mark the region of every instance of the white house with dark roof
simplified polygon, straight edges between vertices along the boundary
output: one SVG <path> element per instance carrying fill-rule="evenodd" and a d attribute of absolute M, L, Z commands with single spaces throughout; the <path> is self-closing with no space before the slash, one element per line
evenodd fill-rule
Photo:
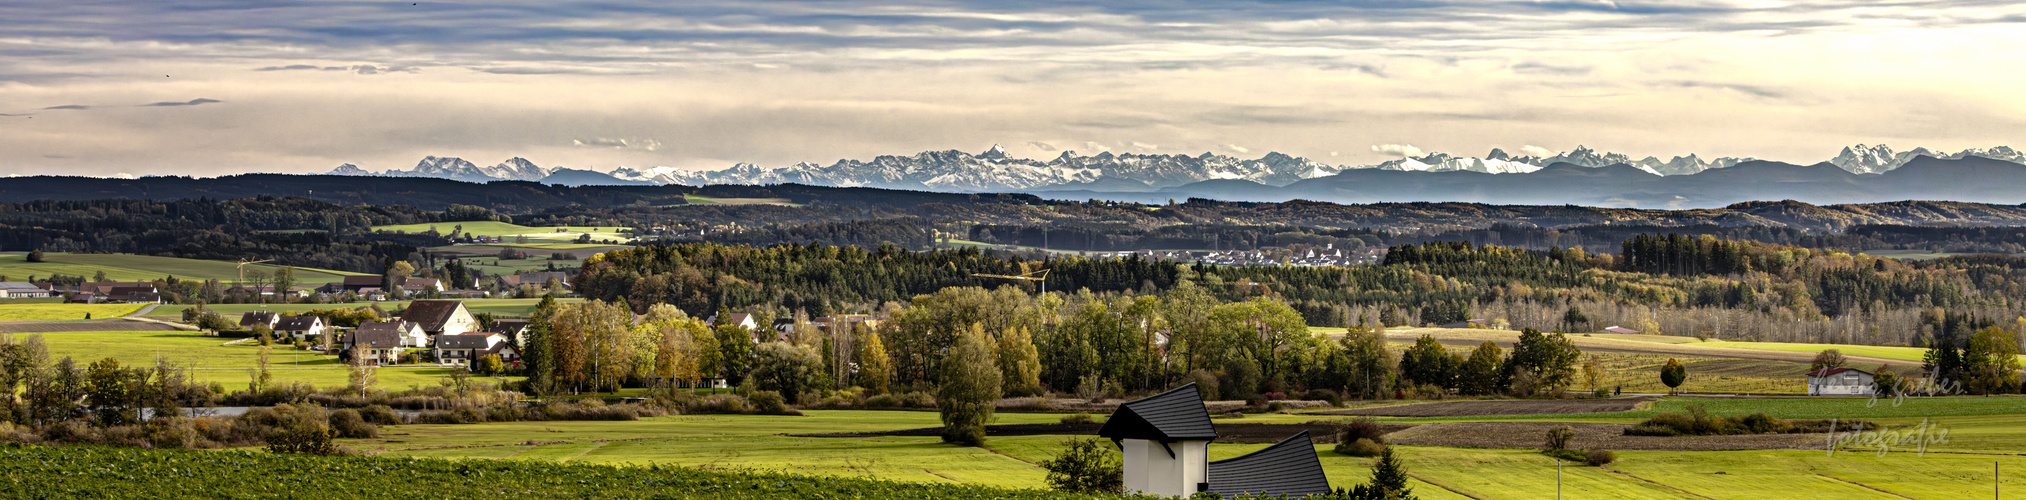
<path fill-rule="evenodd" d="M 1172 390 L 1122 404 L 1098 431 L 1098 436 L 1114 440 L 1124 452 L 1124 481 L 1127 492 L 1170 497 L 1187 497 L 1206 492 L 1228 497 L 1241 495 L 1299 497 L 1331 494 L 1331 488 L 1306 430 L 1266 448 L 1237 457 L 1212 462 L 1208 460 L 1208 444 L 1219 436 L 1193 382 Z"/>
<path fill-rule="evenodd" d="M 271 328 L 278 334 L 284 334 L 300 339 L 305 339 L 322 336 L 330 332 L 330 328 L 320 316 L 282 316 Z"/>
<path fill-rule="evenodd" d="M 1850 367 L 1832 367 L 1812 371 L 1807 373 L 1808 394 L 1812 396 L 1833 395 L 1871 395 L 1876 393 L 1875 377 L 1872 373 Z"/>
<path fill-rule="evenodd" d="M 377 335 L 382 334 L 394 336 L 399 347 L 427 347 L 429 340 L 427 333 L 418 325 L 412 322 L 396 320 L 361 324 L 355 331 L 372 332 Z"/>
<path fill-rule="evenodd" d="M 281 316 L 277 313 L 269 311 L 251 311 L 243 313 L 239 325 L 240 327 L 250 329 L 257 325 L 265 325 L 271 329 L 275 327 L 280 320 Z"/>
<path fill-rule="evenodd" d="M 413 322 L 421 326 L 424 331 L 433 336 L 454 335 L 478 330 L 480 326 L 475 316 L 471 314 L 462 301 L 448 300 L 414 300 L 401 315 L 401 320 Z"/>
<path fill-rule="evenodd" d="M 460 334 L 435 336 L 436 358 L 439 364 L 457 366 L 467 366 L 484 355 L 495 352 L 495 349 L 506 341 L 505 335 L 488 332 L 468 332 Z M 515 351 L 517 359 L 519 351 Z"/>
<path fill-rule="evenodd" d="M 58 296 L 52 291 L 30 282 L 0 282 L 0 299 L 37 298 L 45 298 Z"/>

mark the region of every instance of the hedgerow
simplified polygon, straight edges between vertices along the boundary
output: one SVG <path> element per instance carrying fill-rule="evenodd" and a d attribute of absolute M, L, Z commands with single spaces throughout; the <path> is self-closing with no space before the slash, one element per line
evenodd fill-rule
<path fill-rule="evenodd" d="M 111 447 L 10 445 L 0 448 L 0 498 L 519 498 L 706 499 L 717 500 L 770 499 L 1042 499 L 1141 498 L 976 486 L 904 483 L 866 479 L 798 476 L 766 471 L 717 471 L 664 466 L 624 466 L 343 456 L 281 455 L 252 451 L 149 450 Z"/>

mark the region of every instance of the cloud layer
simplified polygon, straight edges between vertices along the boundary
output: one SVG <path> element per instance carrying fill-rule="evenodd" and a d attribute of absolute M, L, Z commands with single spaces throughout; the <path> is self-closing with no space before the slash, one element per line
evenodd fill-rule
<path fill-rule="evenodd" d="M 217 173 L 251 170 L 320 171 L 346 161 L 377 169 L 411 164 L 420 156 L 527 157 L 547 166 L 722 166 L 741 160 L 770 165 L 1007 144 L 1015 155 L 1051 157 L 1058 148 L 1166 153 L 1278 151 L 1345 162 L 1373 162 L 1408 152 L 1365 145 L 1413 142 L 1420 150 L 1479 155 L 1493 147 L 1567 149 L 1577 144 L 1638 155 L 1732 155 L 1815 162 L 1857 142 L 1951 149 L 2017 141 L 2026 127 L 2026 99 L 2012 89 L 2026 76 L 2008 48 L 2026 46 L 2026 6 L 1993 0 L 1876 2 L 1805 0 L 1317 2 L 1211 1 L 1037 2 L 651 2 L 640 0 L 498 4 L 363 2 L 83 2 L 19 0 L 0 24 L 0 173 Z"/>

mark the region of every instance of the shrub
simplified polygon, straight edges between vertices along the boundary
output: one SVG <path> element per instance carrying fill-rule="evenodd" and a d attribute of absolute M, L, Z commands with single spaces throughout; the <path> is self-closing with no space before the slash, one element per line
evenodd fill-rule
<path fill-rule="evenodd" d="M 902 404 L 899 397 L 893 393 L 875 395 L 867 398 L 863 402 L 864 406 L 868 408 L 901 408 Z"/>
<path fill-rule="evenodd" d="M 1367 417 L 1360 417 L 1341 424 L 1337 434 L 1338 443 L 1346 443 L 1360 439 L 1367 439 L 1377 443 L 1385 444 L 1384 435 L 1386 431 L 1376 422 Z"/>
<path fill-rule="evenodd" d="M 1580 462 L 1586 460 L 1586 453 L 1580 450 L 1562 449 L 1556 450 L 1545 450 L 1541 454 L 1562 460 Z"/>
<path fill-rule="evenodd" d="M 1587 465 L 1594 466 L 1600 466 L 1614 463 L 1617 457 L 1614 452 L 1607 450 L 1590 450 L 1585 453 L 1584 461 Z"/>
<path fill-rule="evenodd" d="M 1385 444 L 1368 439 L 1360 438 L 1350 442 L 1340 442 L 1335 446 L 1334 451 L 1340 454 L 1359 457 L 1377 457 L 1383 454 L 1387 448 Z"/>
<path fill-rule="evenodd" d="M 1563 425 L 1551 429 L 1547 431 L 1543 451 L 1556 451 L 1568 449 L 1568 443 L 1573 438 L 1575 433 L 1572 426 Z"/>
<path fill-rule="evenodd" d="M 1065 424 L 1085 424 L 1094 423 L 1093 417 L 1087 413 L 1076 413 L 1061 417 L 1060 423 Z"/>
<path fill-rule="evenodd" d="M 338 437 L 347 438 L 371 438 L 377 436 L 377 430 L 375 426 L 364 419 L 359 411 L 352 409 L 342 409 L 331 413 L 329 420 L 329 425 L 336 433 Z"/>
<path fill-rule="evenodd" d="M 788 408 L 785 400 L 781 393 L 773 391 L 755 391 L 747 398 L 752 404 L 752 408 L 758 413 L 770 415 L 788 415 L 792 414 L 799 415 L 799 412 L 794 412 Z"/>
<path fill-rule="evenodd" d="M 1111 446 L 1098 438 L 1071 439 L 1062 453 L 1041 464 L 1047 472 L 1046 479 L 1051 488 L 1064 491 L 1104 493 L 1119 493 L 1123 488 L 1123 473 L 1122 460 L 1111 453 Z"/>
<path fill-rule="evenodd" d="M 751 412 L 752 404 L 747 398 L 732 394 L 713 394 L 699 399 L 683 407 L 683 412 L 687 414 L 741 414 Z"/>
<path fill-rule="evenodd" d="M 391 407 L 384 405 L 370 405 L 359 411 L 362 418 L 367 422 L 377 425 L 398 425 L 402 423 L 402 418 Z"/>
<path fill-rule="evenodd" d="M 324 455 L 334 455 L 340 453 L 333 440 L 336 433 L 329 424 L 329 417 L 322 407 L 310 405 L 276 405 L 270 418 L 277 420 L 276 428 L 269 432 L 265 439 L 269 451 L 277 454 L 290 453 Z"/>
<path fill-rule="evenodd" d="M 1287 400 L 1287 395 L 1283 392 L 1267 392 L 1262 394 L 1263 399 L 1270 401 L 1279 400 Z"/>
<path fill-rule="evenodd" d="M 1214 373 L 1201 369 L 1190 371 L 1185 377 L 1185 382 L 1195 382 L 1200 399 L 1208 401 L 1220 399 L 1218 377 Z"/>
<path fill-rule="evenodd" d="M 1334 391 L 1326 389 L 1313 389 L 1308 391 L 1301 396 L 1301 400 L 1320 401 L 1326 401 L 1332 406 L 1341 406 L 1342 402 L 1342 396 Z"/>

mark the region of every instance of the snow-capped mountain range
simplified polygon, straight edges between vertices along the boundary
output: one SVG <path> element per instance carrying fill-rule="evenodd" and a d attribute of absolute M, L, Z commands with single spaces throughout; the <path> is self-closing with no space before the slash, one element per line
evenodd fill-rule
<path fill-rule="evenodd" d="M 460 158 L 427 156 L 411 170 L 388 170 L 376 173 L 351 164 L 339 165 L 330 175 L 429 177 L 476 182 L 515 180 L 571 184 L 798 184 L 847 187 L 869 187 L 957 192 L 1083 190 L 1121 192 L 1148 191 L 1212 180 L 1243 180 L 1271 186 L 1281 186 L 1358 169 L 1435 172 L 1465 171 L 1495 174 L 1530 173 L 1560 163 L 1596 168 L 1623 164 L 1656 176 L 1692 175 L 1709 170 L 1727 168 L 1757 159 L 1725 157 L 1706 160 L 1692 154 L 1664 160 L 1650 156 L 1636 160 L 1624 154 L 1600 152 L 1584 147 L 1550 156 L 1516 156 L 1496 148 L 1482 157 L 1458 157 L 1438 152 L 1362 166 L 1332 165 L 1275 152 L 1251 160 L 1209 153 L 1203 155 L 1110 153 L 1084 156 L 1069 150 L 1048 161 L 1010 157 L 997 145 L 975 155 L 956 150 L 928 151 L 909 156 L 879 156 L 867 161 L 846 159 L 827 165 L 804 162 L 774 169 L 743 162 L 724 169 L 703 171 L 664 167 L 618 167 L 608 173 L 540 166 L 520 157 L 485 168 Z M 1949 159 L 1979 157 L 2026 164 L 2026 154 L 2004 146 L 1945 154 L 1922 148 L 1895 153 L 1888 145 L 1848 147 L 1828 163 L 1858 175 L 1888 172 L 1921 156 Z"/>
<path fill-rule="evenodd" d="M 1881 173 L 1895 169 L 1920 156 L 1927 156 L 1942 159 L 1960 159 L 1966 157 L 1980 157 L 2026 164 L 2026 155 L 2007 146 L 2000 146 L 1988 149 L 1972 148 L 1952 154 L 1938 152 L 1919 147 L 1906 151 L 1895 153 L 1889 146 L 1882 144 L 1868 147 L 1860 143 L 1859 145 L 1844 148 L 1839 155 L 1828 162 L 1854 173 Z"/>

